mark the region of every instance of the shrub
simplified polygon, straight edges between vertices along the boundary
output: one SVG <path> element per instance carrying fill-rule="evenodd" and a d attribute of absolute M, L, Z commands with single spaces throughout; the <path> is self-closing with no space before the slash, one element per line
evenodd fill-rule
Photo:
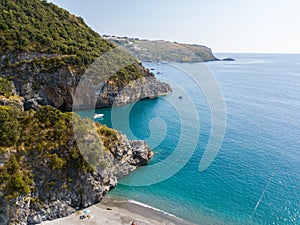
<path fill-rule="evenodd" d="M 13 86 L 12 82 L 6 79 L 0 77 L 0 95 L 3 95 L 8 98 L 12 95 Z"/>
<path fill-rule="evenodd" d="M 10 108 L 8 106 L 8 111 L 6 107 L 0 107 L 0 147 L 9 147 L 17 144 L 18 139 L 19 141 L 21 131 L 20 126 L 20 125 L 17 118 L 11 115 L 9 111 Z"/>

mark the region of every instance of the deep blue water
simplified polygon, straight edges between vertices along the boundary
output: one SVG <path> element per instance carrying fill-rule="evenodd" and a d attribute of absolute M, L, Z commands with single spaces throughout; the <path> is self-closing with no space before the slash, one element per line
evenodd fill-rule
<path fill-rule="evenodd" d="M 147 171 L 151 166 L 165 161 L 179 144 L 181 138 L 184 145 L 180 147 L 177 158 L 162 164 L 160 169 L 155 171 L 154 177 L 163 177 L 173 165 L 182 163 L 180 158 L 190 154 L 191 157 L 176 174 L 161 182 L 154 184 L 142 186 L 133 186 L 121 184 L 110 193 L 113 195 L 142 202 L 198 224 L 300 224 L 300 55 L 235 54 L 216 55 L 223 58 L 229 56 L 235 58 L 236 62 L 211 62 L 206 64 L 184 64 L 184 71 L 177 69 L 182 65 L 156 64 L 144 64 L 148 67 L 163 72 L 157 78 L 170 82 L 174 90 L 170 95 L 151 100 L 146 100 L 130 105 L 113 109 L 118 113 L 118 119 L 113 119 L 113 127 L 121 130 L 131 138 L 147 139 L 151 135 L 149 125 L 154 117 L 152 124 L 158 134 L 153 134 L 154 138 L 148 143 L 154 148 L 155 156 L 148 167 L 141 168 L 123 183 L 131 182 L 135 184 Z M 202 172 L 199 171 L 199 164 L 211 134 L 212 122 L 212 115 L 206 95 L 185 72 L 194 71 L 199 67 L 199 77 L 205 65 L 216 79 L 223 94 L 226 108 L 226 127 L 225 136 L 219 153 L 208 169 Z M 111 126 L 111 109 L 96 110 L 106 115 L 101 122 Z M 119 116 L 132 106 L 129 116 Z M 130 134 L 128 127 L 124 121 L 128 121 L 132 134 Z M 185 128 L 189 135 L 182 137 Z M 192 146 L 196 139 L 196 147 Z M 177 97 L 183 95 L 182 100 Z M 195 109 L 197 115 L 192 114 Z M 190 98 L 194 105 L 189 103 Z M 191 120 L 185 120 L 191 116 Z M 160 141 L 158 145 L 154 142 Z"/>

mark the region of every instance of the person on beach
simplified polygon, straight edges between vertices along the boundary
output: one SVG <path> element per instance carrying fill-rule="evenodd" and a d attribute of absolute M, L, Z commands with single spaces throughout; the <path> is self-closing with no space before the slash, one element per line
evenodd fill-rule
<path fill-rule="evenodd" d="M 134 222 L 136 221 L 132 221 L 131 225 L 138 225 Z"/>

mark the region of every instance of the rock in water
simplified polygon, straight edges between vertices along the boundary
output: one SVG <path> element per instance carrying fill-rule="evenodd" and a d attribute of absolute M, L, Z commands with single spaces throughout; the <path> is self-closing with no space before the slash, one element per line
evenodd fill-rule
<path fill-rule="evenodd" d="M 235 61 L 235 59 L 231 58 L 225 58 L 221 61 Z"/>

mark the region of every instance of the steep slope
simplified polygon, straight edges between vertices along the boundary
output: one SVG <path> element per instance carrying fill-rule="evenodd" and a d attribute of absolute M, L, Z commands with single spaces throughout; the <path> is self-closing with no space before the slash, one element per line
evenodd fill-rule
<path fill-rule="evenodd" d="M 219 60 L 213 54 L 210 48 L 202 45 L 198 45 L 184 44 L 180 43 L 161 40 L 152 41 L 148 40 L 143 40 L 135 38 L 119 37 L 104 35 L 103 37 L 107 40 L 114 44 L 121 45 L 127 49 L 130 53 L 142 61 L 165 62 L 172 62 L 187 63 L 200 62 L 217 61 Z"/>
<path fill-rule="evenodd" d="M 99 202 L 107 192 L 117 184 L 117 180 L 135 169 L 140 165 L 146 164 L 151 154 L 150 148 L 142 141 L 130 141 L 122 134 L 103 125 L 95 124 L 90 120 L 81 118 L 72 113 L 63 113 L 50 106 L 41 107 L 36 111 L 23 111 L 13 104 L 9 104 L 11 97 L 18 97 L 9 90 L 10 82 L 0 79 L 0 98 L 6 99 L 6 105 L 0 102 L 0 224 L 33 224 L 66 216 L 78 210 Z M 80 137 L 75 139 L 74 132 Z M 81 149 L 77 146 L 80 141 Z"/>
<path fill-rule="evenodd" d="M 25 109 L 35 108 L 39 105 L 50 105 L 63 110 L 71 110 L 76 87 L 81 77 L 89 66 L 99 57 L 115 48 L 113 44 L 106 41 L 84 23 L 83 19 L 75 16 L 47 1 L 35 0 L 2 0 L 0 7 L 0 76 L 13 80 L 17 93 L 24 98 L 25 105 Z M 135 80 L 141 78 L 145 78 L 148 84 L 152 82 L 156 83 L 161 89 L 160 94 L 166 93 L 171 91 L 170 87 L 166 84 L 158 82 L 155 78 L 154 75 L 144 68 L 136 61 L 131 59 L 129 55 L 123 53 L 118 58 L 114 58 L 105 66 L 109 67 L 117 65 L 120 61 L 125 63 L 125 67 L 119 70 L 108 80 L 102 81 L 106 83 L 99 92 L 99 103 L 98 107 L 109 106 L 113 103 L 115 97 L 126 85 Z M 139 100 L 139 95 L 132 93 L 130 101 Z M 103 97 L 102 90 L 112 89 L 112 92 L 106 93 Z M 148 90 L 147 93 L 153 93 L 153 90 Z"/>
<path fill-rule="evenodd" d="M 68 215 L 77 210 L 99 202 L 107 192 L 117 184 L 117 180 L 135 169 L 140 165 L 146 164 L 152 154 L 148 145 L 142 141 L 130 141 L 121 133 L 89 120 L 80 118 L 72 113 L 64 113 L 52 107 L 64 110 L 71 110 L 73 104 L 76 87 L 88 68 L 97 58 L 114 49 L 114 45 L 107 42 L 85 24 L 82 19 L 70 14 L 66 11 L 46 1 L 34 0 L 1 0 L 0 9 L 0 224 L 35 224 L 45 220 L 50 220 Z M 110 106 L 119 92 L 128 84 L 135 86 L 124 101 L 118 99 L 118 105 L 148 97 L 153 97 L 170 91 L 170 86 L 156 80 L 155 76 L 126 54 L 120 52 L 118 57 L 109 59 L 109 63 L 102 71 L 114 71 L 118 59 L 127 65 L 115 73 L 107 80 L 102 81 L 101 88 L 96 97 L 98 106 Z M 79 143 L 83 144 L 82 148 L 78 147 Z M 52 105 L 44 107 L 40 105 Z M 77 132 L 79 138 L 75 138 Z"/>

